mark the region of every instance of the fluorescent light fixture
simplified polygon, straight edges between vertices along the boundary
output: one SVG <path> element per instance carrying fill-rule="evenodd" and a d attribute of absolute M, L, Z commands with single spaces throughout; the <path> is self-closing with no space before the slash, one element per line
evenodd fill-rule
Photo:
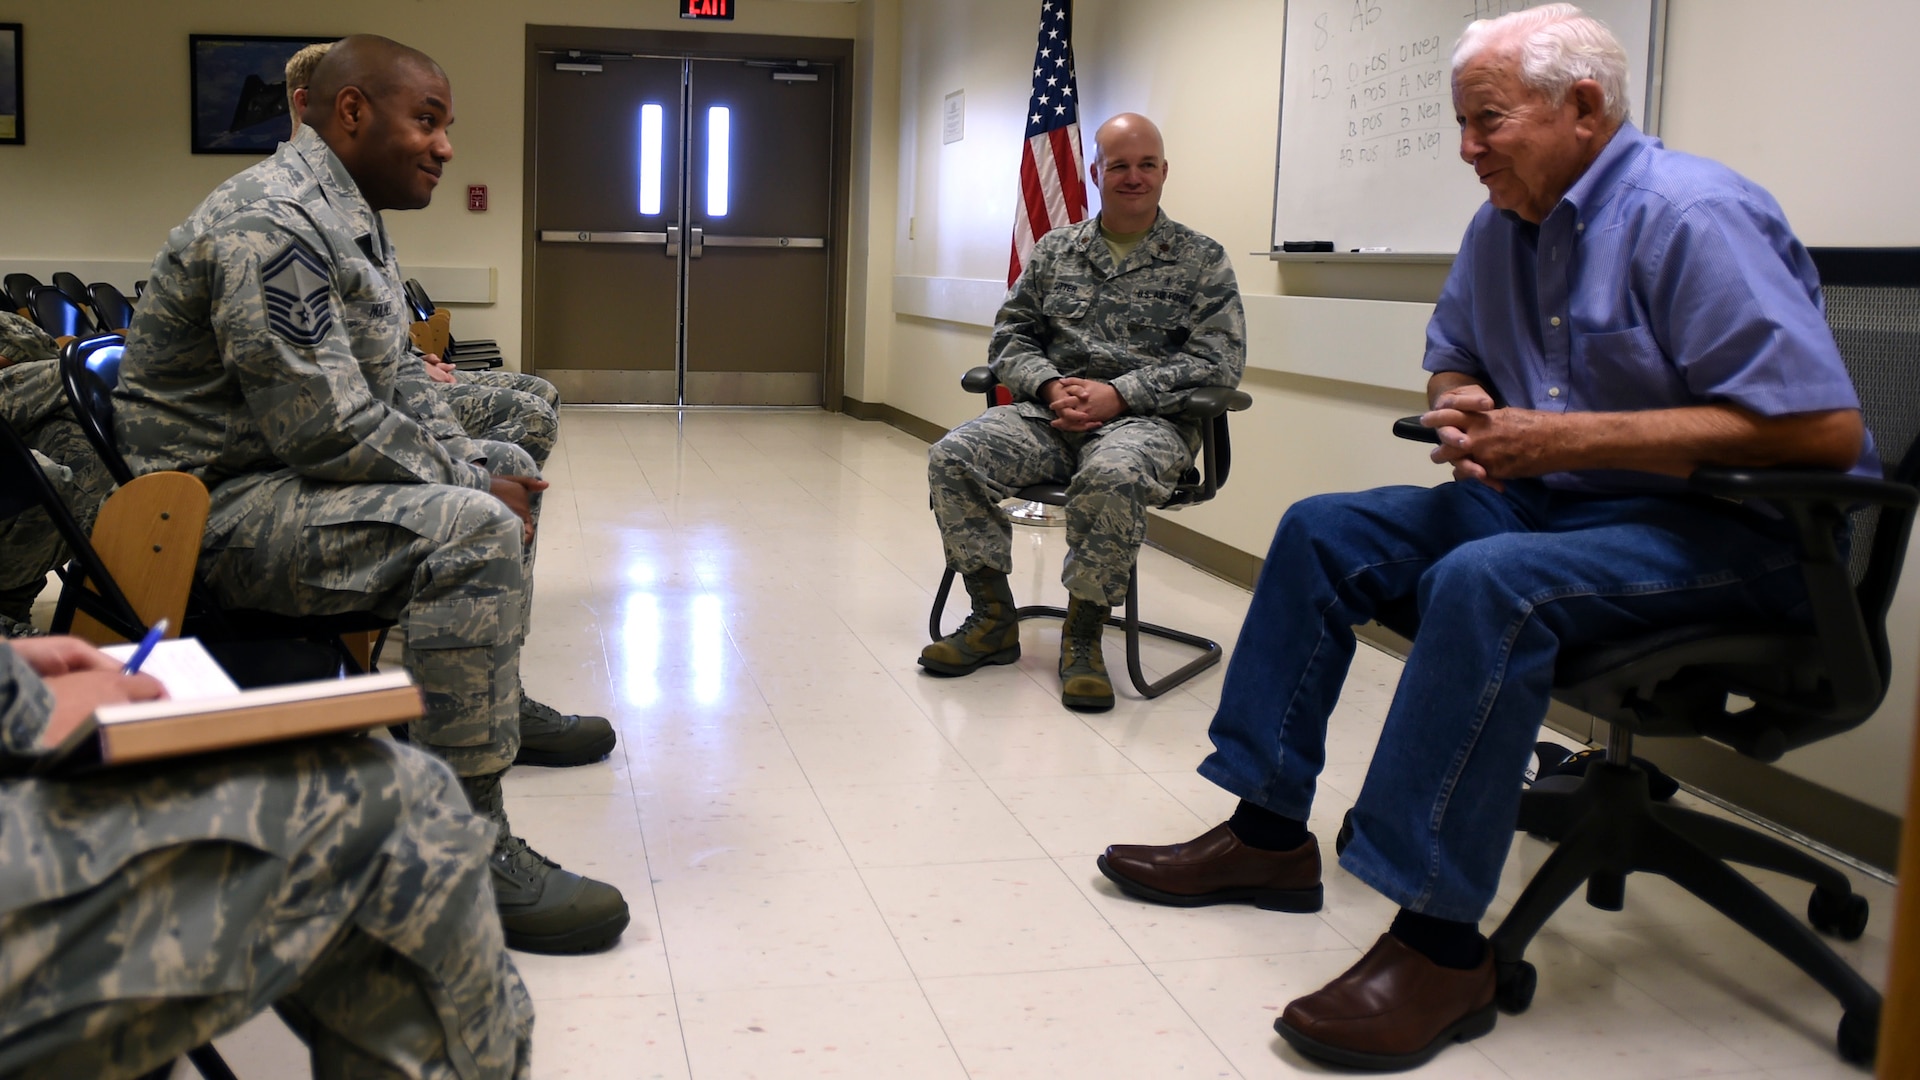
<path fill-rule="evenodd" d="M 714 218 L 725 217 L 729 209 L 730 112 L 726 106 L 713 106 L 708 111 L 708 141 L 707 216 Z"/>
<path fill-rule="evenodd" d="M 661 214 L 662 196 L 662 163 L 663 107 L 655 102 L 641 105 L 639 120 L 639 207 L 641 215 L 648 216 Z"/>
<path fill-rule="evenodd" d="M 555 70 L 564 72 L 597 73 L 603 70 L 602 64 L 595 62 L 580 62 L 560 61 L 555 63 Z"/>
<path fill-rule="evenodd" d="M 784 71 L 775 70 L 771 77 L 774 81 L 791 82 L 818 82 L 820 77 L 818 73 L 806 72 Z"/>

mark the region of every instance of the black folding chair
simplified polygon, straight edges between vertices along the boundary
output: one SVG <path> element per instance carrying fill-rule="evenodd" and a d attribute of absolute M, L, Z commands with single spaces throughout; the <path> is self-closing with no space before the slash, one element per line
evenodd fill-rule
<path fill-rule="evenodd" d="M 106 282 L 96 282 L 88 287 L 96 319 L 104 330 L 123 331 L 130 326 L 133 314 L 133 306 L 116 286 Z"/>
<path fill-rule="evenodd" d="M 34 289 L 30 302 L 31 319 L 53 337 L 80 337 L 94 334 L 98 329 L 88 311 L 69 297 L 56 286 L 46 285 Z"/>
<path fill-rule="evenodd" d="M 25 272 L 14 272 L 6 275 L 0 282 L 3 289 L 7 307 L 31 318 L 32 295 L 34 290 L 41 287 L 43 283 L 33 275 Z"/>
<path fill-rule="evenodd" d="M 491 339 L 472 339 L 463 341 L 455 337 L 449 328 L 448 343 L 444 360 L 466 370 L 485 370 L 504 366 L 504 359 L 497 342 Z M 417 279 L 408 278 L 403 284 L 403 291 L 418 321 L 427 321 L 438 309 Z"/>

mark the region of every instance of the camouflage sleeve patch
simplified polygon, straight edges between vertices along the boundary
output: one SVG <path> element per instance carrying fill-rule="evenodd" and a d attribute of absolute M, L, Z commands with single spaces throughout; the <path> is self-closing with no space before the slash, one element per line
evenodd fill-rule
<path fill-rule="evenodd" d="M 266 308 L 268 326 L 289 343 L 301 348 L 313 349 L 323 342 L 332 326 L 331 283 L 326 267 L 300 243 L 292 242 L 260 266 L 260 283 Z"/>

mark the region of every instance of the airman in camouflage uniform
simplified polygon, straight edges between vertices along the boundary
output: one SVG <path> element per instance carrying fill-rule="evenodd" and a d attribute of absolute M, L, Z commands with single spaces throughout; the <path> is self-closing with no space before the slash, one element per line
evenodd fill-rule
<path fill-rule="evenodd" d="M 83 530 L 90 530 L 103 500 L 115 486 L 105 466 L 73 418 L 58 372 L 54 340 L 33 323 L 9 312 L 0 312 L 0 415 L 37 454 L 44 469 Z M 0 522 L 0 618 L 11 624 L 26 624 L 49 571 L 69 554 L 44 510 L 37 507 Z"/>
<path fill-rule="evenodd" d="M 1040 240 L 997 317 L 989 348 L 993 372 L 1015 399 L 949 432 L 929 452 L 929 485 L 948 565 L 963 575 L 974 610 L 959 630 L 924 649 L 919 663 L 936 674 L 964 675 L 988 663 L 1011 663 L 1019 657 L 1018 621 L 1006 575 L 1011 571 L 1011 525 L 998 504 L 1026 485 L 1065 481 L 1068 554 L 1061 579 L 1071 598 L 1062 640 L 1063 702 L 1074 709 L 1110 709 L 1114 698 L 1100 649 L 1100 633 L 1113 605 L 1123 600 L 1131 567 L 1146 533 L 1147 509 L 1165 501 L 1199 445 L 1198 425 L 1175 418 L 1194 389 L 1237 385 L 1244 366 L 1244 316 L 1231 264 L 1220 244 L 1169 219 L 1157 206 L 1165 169 L 1159 132 L 1145 118 L 1123 113 L 1100 128 L 1092 174 L 1103 194 L 1103 214 L 1092 220 L 1054 230 Z"/>
<path fill-rule="evenodd" d="M 339 738 L 172 761 L 66 779 L 28 776 L 59 698 L 77 692 L 70 674 L 41 681 L 25 656 L 0 643 L 0 1076 L 130 1078 L 156 1069 L 272 1004 L 308 1044 L 315 1076 L 527 1077 L 533 1013 L 529 997 L 504 948 L 486 867 L 495 830 L 464 807 L 447 767 L 424 753 L 378 739 Z M 86 650 L 68 672 L 89 661 L 106 666 L 83 676 L 134 684 L 111 660 L 73 639 L 42 639 L 21 648 Z M 97 701 L 151 696 L 157 690 L 130 689 Z"/>
<path fill-rule="evenodd" d="M 494 371 L 472 372 L 458 371 L 436 379 L 436 386 L 445 394 L 458 422 L 471 438 L 512 443 L 524 449 L 542 468 L 558 435 L 559 392 L 546 380 L 516 372 Z M 315 43 L 296 52 L 285 65 L 285 81 L 292 136 L 298 136 L 303 124 L 301 115 L 307 105 L 307 90 L 318 65 L 330 49 L 332 43 Z M 396 262 L 393 276 L 399 281 Z"/>
<path fill-rule="evenodd" d="M 131 327 L 117 394 L 116 436 L 135 474 L 174 468 L 201 477 L 213 497 L 199 569 L 222 603 L 295 615 L 370 610 L 397 617 L 407 642 L 407 665 L 427 697 L 427 716 L 411 725 L 412 739 L 454 765 L 472 802 L 502 827 L 492 867 L 509 945 L 534 951 L 571 952 L 604 947 L 623 931 L 629 915 L 617 889 L 561 870 L 509 832 L 498 781 L 520 745 L 518 658 L 524 632 L 536 493 L 546 486 L 519 447 L 467 438 L 409 346 L 397 271 L 379 209 L 424 207 L 450 150 L 444 131 L 451 118 L 451 88 L 430 58 L 383 38 L 356 35 L 336 44 L 316 73 L 307 127 L 268 160 L 219 186 L 161 249 Z"/>

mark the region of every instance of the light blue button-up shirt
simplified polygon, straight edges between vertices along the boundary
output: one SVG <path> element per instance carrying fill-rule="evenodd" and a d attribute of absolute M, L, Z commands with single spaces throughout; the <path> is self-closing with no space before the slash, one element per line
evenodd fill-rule
<path fill-rule="evenodd" d="M 1660 141 L 1625 123 L 1554 209 L 1538 226 L 1484 204 L 1469 226 L 1427 331 L 1426 370 L 1468 373 L 1505 405 L 1552 412 L 1629 411 L 1730 403 L 1767 416 L 1859 407 L 1859 401 L 1825 320 L 1816 269 L 1769 193 L 1719 163 L 1665 149 Z M 1550 487 L 1595 491 L 1676 489 L 1682 481 L 1643 473 L 1591 470 L 1545 476 Z M 1881 469 L 1869 435 L 1853 473 L 1878 477 Z"/>

